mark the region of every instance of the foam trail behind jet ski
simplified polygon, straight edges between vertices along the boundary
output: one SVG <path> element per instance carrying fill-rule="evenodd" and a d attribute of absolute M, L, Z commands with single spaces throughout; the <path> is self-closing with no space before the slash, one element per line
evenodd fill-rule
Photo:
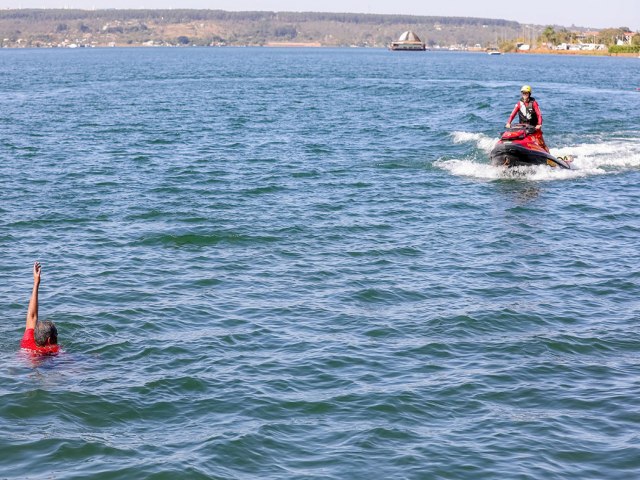
<path fill-rule="evenodd" d="M 559 169 L 543 166 L 518 169 L 511 175 L 505 173 L 503 168 L 491 166 L 481 160 L 474 159 L 472 154 L 465 158 L 442 160 L 435 161 L 433 165 L 449 172 L 454 175 L 488 180 L 505 178 L 505 176 L 512 176 L 526 180 L 560 180 L 608 174 L 640 169 L 640 141 L 635 138 L 617 138 L 613 140 L 596 141 L 592 143 L 583 143 L 571 146 L 551 148 L 551 153 L 555 156 L 563 156 L 570 155 L 575 157 L 572 163 L 572 170 Z M 488 155 L 497 140 L 481 133 L 463 132 L 452 132 L 453 143 L 457 144 L 468 143 L 473 144 Z"/>

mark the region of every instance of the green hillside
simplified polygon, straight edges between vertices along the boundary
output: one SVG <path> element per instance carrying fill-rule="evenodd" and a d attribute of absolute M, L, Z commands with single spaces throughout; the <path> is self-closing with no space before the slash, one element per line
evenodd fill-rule
<path fill-rule="evenodd" d="M 138 45 L 263 45 L 274 43 L 318 44 L 324 46 L 359 46 L 384 47 L 406 30 L 413 30 L 428 45 L 495 45 L 499 40 L 515 39 L 523 30 L 518 22 L 494 19 L 451 17 L 336 13 L 248 12 L 231 12 L 216 10 L 91 10 L 21 9 L 0 11 L 0 42 L 3 47 L 51 47 L 75 45 L 81 46 Z"/>

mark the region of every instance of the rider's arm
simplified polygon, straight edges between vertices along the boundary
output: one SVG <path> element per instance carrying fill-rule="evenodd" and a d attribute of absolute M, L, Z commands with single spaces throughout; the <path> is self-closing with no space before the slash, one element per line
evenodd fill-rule
<path fill-rule="evenodd" d="M 538 123 L 536 126 L 536 128 L 540 129 L 542 126 L 542 114 L 541 112 L 537 101 L 534 101 L 533 104 L 534 111 L 536 112 Z"/>
<path fill-rule="evenodd" d="M 30 298 L 26 320 L 26 325 L 25 329 L 34 329 L 37 323 L 38 319 L 38 292 L 40 281 L 41 267 L 39 263 L 35 261 L 33 269 L 33 274 L 34 280 L 32 293 Z"/>
<path fill-rule="evenodd" d="M 517 114 L 519 110 L 519 103 L 516 103 L 516 104 L 507 122 L 506 127 L 509 128 L 511 127 L 511 123 Z"/>

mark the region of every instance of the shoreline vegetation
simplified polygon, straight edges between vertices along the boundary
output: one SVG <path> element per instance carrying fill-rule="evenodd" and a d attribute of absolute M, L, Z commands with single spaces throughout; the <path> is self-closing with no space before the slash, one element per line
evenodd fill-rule
<path fill-rule="evenodd" d="M 601 33 L 574 27 L 572 31 L 560 27 L 557 32 L 550 26 L 527 25 L 512 21 L 482 18 L 341 13 L 297 12 L 232 12 L 220 10 L 79 10 L 57 9 L 0 9 L 0 48 L 174 47 L 199 46 L 203 47 L 246 46 L 287 47 L 363 47 L 386 48 L 405 31 L 412 30 L 418 34 L 429 50 L 500 51 L 504 52 L 585 55 L 639 56 L 640 52 L 614 53 L 620 50 L 640 48 L 628 38 L 629 46 L 590 51 L 560 50 L 537 47 L 550 44 L 549 39 L 571 39 L 594 38 Z M 623 28 L 603 30 L 602 40 L 612 42 L 619 32 L 625 32 Z M 532 45 L 528 51 L 521 51 L 516 47 L 522 44 Z"/>
<path fill-rule="evenodd" d="M 601 51 L 595 51 L 584 50 L 580 51 L 568 50 L 558 50 L 541 48 L 537 48 L 526 52 L 517 52 L 517 54 L 535 54 L 556 55 L 579 56 L 595 56 L 628 57 L 638 57 L 640 53 L 624 52 L 612 53 L 607 50 Z"/>

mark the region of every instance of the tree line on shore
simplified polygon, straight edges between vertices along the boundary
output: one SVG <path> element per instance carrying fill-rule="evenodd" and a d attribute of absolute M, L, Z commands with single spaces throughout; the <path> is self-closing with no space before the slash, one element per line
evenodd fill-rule
<path fill-rule="evenodd" d="M 564 28 L 557 30 L 551 26 L 547 26 L 538 39 L 539 43 L 552 45 L 567 44 L 572 44 L 581 42 L 588 43 L 598 43 L 607 46 L 610 53 L 629 53 L 640 52 L 640 34 L 636 34 L 630 37 L 629 33 L 632 33 L 628 27 L 611 28 L 601 29 L 596 34 L 584 36 Z M 624 43 L 620 46 L 618 42 Z"/>
<path fill-rule="evenodd" d="M 17 9 L 0 11 L 0 47 L 115 46 L 159 45 L 198 46 L 243 46 L 281 44 L 311 44 L 329 46 L 385 47 L 405 30 L 414 30 L 428 46 L 465 46 L 500 47 L 508 52 L 521 39 L 524 26 L 514 21 L 482 18 L 343 13 L 250 11 L 240 12 L 183 9 L 163 10 L 80 10 L 58 9 Z M 541 43 L 555 44 L 574 41 L 581 32 L 547 26 L 536 40 Z M 623 32 L 624 28 L 599 31 L 599 41 L 611 46 Z M 633 39 L 640 44 L 640 34 Z"/>
<path fill-rule="evenodd" d="M 202 10 L 194 9 L 176 9 L 164 10 L 158 9 L 136 10 L 118 10 L 114 9 L 102 10 L 58 9 L 14 9 L 0 12 L 0 18 L 7 19 L 26 19 L 31 21 L 99 19 L 110 20 L 137 20 L 141 19 L 154 20 L 161 19 L 168 23 L 183 23 L 191 21 L 216 20 L 223 21 L 253 21 L 276 20 L 285 22 L 306 21 L 332 21 L 344 23 L 363 24 L 418 24 L 428 22 L 434 22 L 446 25 L 503 25 L 519 26 L 517 22 L 498 19 L 493 19 L 470 17 L 422 16 L 397 14 L 326 13 L 322 12 L 291 12 Z"/>
<path fill-rule="evenodd" d="M 308 12 L 233 12 L 218 10 L 76 10 L 43 9 L 0 10 L 0 39 L 2 46 L 23 47 L 65 46 L 71 43 L 100 46 L 111 44 L 120 45 L 172 44 L 179 45 L 263 45 L 275 42 L 317 43 L 328 46 L 360 46 L 383 47 L 396 40 L 404 30 L 414 30 L 428 45 L 445 44 L 480 44 L 496 43 L 498 38 L 513 38 L 520 29 L 520 24 L 512 21 L 485 18 Z"/>

